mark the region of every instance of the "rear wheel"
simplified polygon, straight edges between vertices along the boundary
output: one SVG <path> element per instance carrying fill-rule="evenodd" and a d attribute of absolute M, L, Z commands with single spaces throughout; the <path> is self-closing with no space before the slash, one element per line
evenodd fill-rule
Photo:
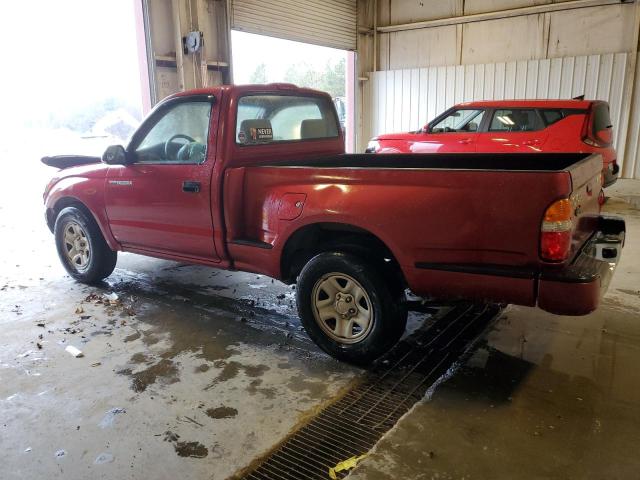
<path fill-rule="evenodd" d="M 109 248 L 95 220 L 77 207 L 66 207 L 58 215 L 55 223 L 54 230 L 56 245 L 59 257 L 66 270 L 73 278 L 84 283 L 95 283 L 109 276 L 114 270 L 117 260 L 117 253 Z"/>
<path fill-rule="evenodd" d="M 389 285 L 376 269 L 356 256 L 338 252 L 328 252 L 317 255 L 306 264 L 299 277 L 297 292 L 297 303 L 301 320 L 308 334 L 318 346 L 337 359 L 360 365 L 367 365 L 386 352 L 398 341 L 405 329 L 408 312 L 402 307 L 400 295 L 391 293 L 399 291 L 393 285 Z"/>

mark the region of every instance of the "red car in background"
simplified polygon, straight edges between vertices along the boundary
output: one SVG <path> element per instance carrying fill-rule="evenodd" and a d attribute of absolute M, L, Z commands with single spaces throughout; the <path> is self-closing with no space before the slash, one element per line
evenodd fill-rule
<path fill-rule="evenodd" d="M 369 142 L 366 153 L 512 153 L 516 152 L 529 153 L 536 152 L 599 153 L 603 159 L 603 186 L 610 186 L 617 180 L 619 169 L 616 160 L 616 151 L 612 144 L 613 138 L 613 127 L 610 119 L 608 103 L 603 101 L 574 100 L 525 100 L 479 101 L 459 104 L 449 109 L 419 130 L 414 132 L 378 135 Z"/>

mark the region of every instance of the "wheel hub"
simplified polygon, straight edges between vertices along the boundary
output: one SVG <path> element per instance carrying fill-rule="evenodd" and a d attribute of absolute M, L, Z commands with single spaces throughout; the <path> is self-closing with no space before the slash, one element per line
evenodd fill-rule
<path fill-rule="evenodd" d="M 89 264 L 91 252 L 90 251 L 90 245 L 88 241 L 87 236 L 83 228 L 78 223 L 70 222 L 65 227 L 64 240 L 66 255 L 70 263 L 75 269 L 80 271 L 86 269 Z"/>
<path fill-rule="evenodd" d="M 357 343 L 365 339 L 372 329 L 374 318 L 373 306 L 368 294 L 359 282 L 345 274 L 334 272 L 325 275 L 316 282 L 313 291 L 313 310 L 316 321 L 325 333 L 334 340 L 340 343 L 349 344 Z"/>
<path fill-rule="evenodd" d="M 350 318 L 356 315 L 357 311 L 357 307 L 354 302 L 353 295 L 337 293 L 336 298 L 334 305 L 336 312 L 345 318 Z"/>

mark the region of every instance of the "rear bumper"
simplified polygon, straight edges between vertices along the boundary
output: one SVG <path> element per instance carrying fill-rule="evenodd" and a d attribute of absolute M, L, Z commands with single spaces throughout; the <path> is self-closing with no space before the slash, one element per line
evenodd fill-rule
<path fill-rule="evenodd" d="M 438 264 L 417 262 L 414 268 L 405 268 L 404 272 L 410 288 L 417 295 L 440 299 L 461 299 L 488 302 L 509 303 L 528 306 L 535 306 L 555 314 L 568 315 L 585 315 L 596 309 L 607 288 L 619 260 L 625 237 L 625 223 L 621 218 L 602 216 L 598 218 L 598 228 L 570 265 L 558 270 L 539 271 L 512 267 L 471 264 Z"/>
<path fill-rule="evenodd" d="M 537 303 L 539 308 L 555 314 L 570 315 L 585 315 L 595 310 L 599 305 L 601 297 L 605 294 L 616 267 L 619 261 L 625 238 L 625 221 L 618 217 L 600 216 L 598 230 L 584 246 L 581 251 L 570 265 L 558 272 L 540 273 L 538 284 Z"/>
<path fill-rule="evenodd" d="M 603 171 L 604 178 L 603 187 L 607 187 L 613 184 L 617 181 L 619 173 L 619 166 L 614 162 L 610 162 L 607 166 Z"/>

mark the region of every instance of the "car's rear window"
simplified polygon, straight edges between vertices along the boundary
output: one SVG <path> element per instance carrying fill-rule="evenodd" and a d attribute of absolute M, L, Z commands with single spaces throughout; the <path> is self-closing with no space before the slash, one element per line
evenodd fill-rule
<path fill-rule="evenodd" d="M 287 141 L 295 141 L 314 140 L 338 137 L 339 133 L 338 123 L 332 102 L 326 98 L 320 97 L 267 94 L 243 96 L 238 102 L 236 128 L 236 143 L 246 145 L 266 144 Z"/>
<path fill-rule="evenodd" d="M 593 131 L 596 132 L 610 128 L 612 125 L 609 112 L 609 106 L 605 103 L 596 103 L 593 108 Z"/>
<path fill-rule="evenodd" d="M 544 128 L 543 124 L 535 109 L 499 109 L 494 112 L 490 125 L 489 131 L 508 132 L 514 132 L 535 131 Z"/>

